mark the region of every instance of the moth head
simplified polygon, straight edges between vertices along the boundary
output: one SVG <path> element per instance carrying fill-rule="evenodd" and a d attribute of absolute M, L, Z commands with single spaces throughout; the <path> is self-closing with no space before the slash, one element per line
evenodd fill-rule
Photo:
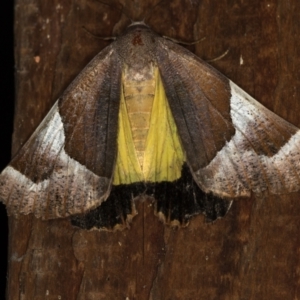
<path fill-rule="evenodd" d="M 142 21 L 133 21 L 128 27 L 128 28 L 138 26 L 149 28 L 148 24 L 147 26 L 146 23 L 145 24 L 144 20 Z"/>
<path fill-rule="evenodd" d="M 134 21 L 129 25 L 128 26 L 123 35 L 130 34 L 143 34 L 143 35 L 148 33 L 149 34 L 153 33 L 153 32 L 147 24 L 143 21 Z"/>
<path fill-rule="evenodd" d="M 157 39 L 158 35 L 153 32 L 143 21 L 137 21 L 139 22 L 134 22 L 128 26 L 126 30 L 114 43 L 121 61 L 135 70 L 140 70 L 149 67 L 151 63 L 156 61 L 155 56 L 155 50 L 157 43 Z"/>

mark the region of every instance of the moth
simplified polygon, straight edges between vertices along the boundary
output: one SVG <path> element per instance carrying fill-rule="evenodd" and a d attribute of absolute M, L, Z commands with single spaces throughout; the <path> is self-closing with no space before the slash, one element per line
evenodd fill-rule
<path fill-rule="evenodd" d="M 299 191 L 300 165 L 300 134 L 298 129 L 267 109 L 215 69 L 181 46 L 156 34 L 142 22 L 133 22 L 127 30 L 93 59 L 65 91 L 27 142 L 0 175 L 0 199 L 6 206 L 9 215 L 33 214 L 38 218 L 47 219 L 73 217 L 73 224 L 84 228 L 109 227 L 126 222 L 135 212 L 133 198 L 140 194 L 152 196 L 156 199 L 155 212 L 168 223 L 186 224 L 191 216 L 203 212 L 210 221 L 225 215 L 235 198 L 289 193 Z"/>

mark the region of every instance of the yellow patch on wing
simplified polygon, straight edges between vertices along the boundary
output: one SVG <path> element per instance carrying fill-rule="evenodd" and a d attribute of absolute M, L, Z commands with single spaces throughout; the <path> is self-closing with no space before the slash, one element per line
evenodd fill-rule
<path fill-rule="evenodd" d="M 143 122 L 137 121 L 146 113 L 142 112 L 138 113 L 138 109 L 134 110 L 131 103 L 130 111 L 135 111 L 135 116 L 129 116 L 128 107 L 124 96 L 124 86 L 122 86 L 119 116 L 118 135 L 118 150 L 113 185 L 126 184 L 143 181 L 151 182 L 172 181 L 178 179 L 181 175 L 181 169 L 185 159 L 184 154 L 179 138 L 174 120 L 168 103 L 163 85 L 158 69 L 154 67 L 154 84 L 149 83 L 146 88 L 130 89 L 139 93 L 139 89 L 143 94 L 143 90 L 147 91 L 147 98 L 152 94 L 154 95 L 153 102 L 147 99 L 148 103 L 152 103 L 151 112 L 149 122 Z M 144 146 L 137 149 L 138 142 L 136 140 L 136 136 L 145 142 L 143 142 Z M 145 127 L 144 123 L 149 123 L 149 128 L 138 128 L 139 124 Z M 136 132 L 146 132 L 146 137 L 142 137 Z M 154 92 L 149 91 L 151 85 L 153 86 Z M 136 98 L 143 98 L 143 95 Z M 128 83 L 125 88 L 128 89 Z"/>

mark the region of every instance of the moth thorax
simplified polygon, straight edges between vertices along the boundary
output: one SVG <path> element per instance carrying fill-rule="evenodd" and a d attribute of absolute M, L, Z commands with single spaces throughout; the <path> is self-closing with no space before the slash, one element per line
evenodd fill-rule
<path fill-rule="evenodd" d="M 132 133 L 133 141 L 139 163 L 143 171 L 143 163 L 147 137 L 150 125 L 150 120 L 154 97 L 155 89 L 155 81 L 153 76 L 153 79 L 140 81 L 128 80 L 125 79 L 123 82 L 123 88 L 125 101 Z"/>

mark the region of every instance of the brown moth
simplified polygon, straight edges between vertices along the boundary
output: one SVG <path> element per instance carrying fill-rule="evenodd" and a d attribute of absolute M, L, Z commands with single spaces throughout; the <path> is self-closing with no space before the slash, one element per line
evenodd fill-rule
<path fill-rule="evenodd" d="M 59 99 L 25 145 L 0 175 L 0 200 L 7 205 L 8 214 L 13 215 L 33 213 L 36 217 L 46 219 L 74 216 L 73 223 L 84 228 L 101 227 L 111 227 L 126 220 L 127 215 L 134 214 L 133 198 L 141 193 L 153 196 L 157 200 L 156 211 L 167 222 L 177 222 L 185 224 L 192 215 L 202 212 L 211 220 L 225 215 L 233 199 L 240 197 L 248 197 L 253 193 L 257 195 L 290 193 L 300 190 L 300 136 L 299 129 L 274 114 L 209 65 L 179 45 L 154 33 L 143 22 L 135 22 L 129 26 L 125 32 L 93 59 L 71 84 Z M 77 216 L 86 213 L 85 217 Z"/>

